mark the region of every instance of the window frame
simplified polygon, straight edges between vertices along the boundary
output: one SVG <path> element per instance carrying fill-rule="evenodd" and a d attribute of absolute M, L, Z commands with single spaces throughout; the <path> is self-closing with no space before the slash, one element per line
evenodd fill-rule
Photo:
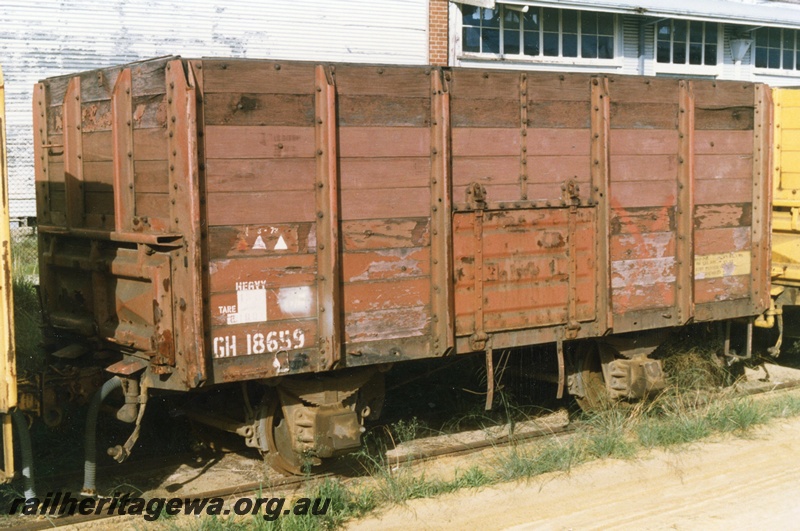
<path fill-rule="evenodd" d="M 459 9 L 457 14 L 458 60 L 502 61 L 508 63 L 528 63 L 558 65 L 592 66 L 607 67 L 621 67 L 623 60 L 623 39 L 621 34 L 622 24 L 619 14 L 597 11 L 558 8 L 530 7 L 531 10 L 537 10 L 540 22 L 538 31 L 539 39 L 539 55 L 529 55 L 524 53 L 524 38 L 526 31 L 522 19 L 518 28 L 512 28 L 511 31 L 516 31 L 520 34 L 519 54 L 512 54 L 504 53 L 506 29 L 504 25 L 507 6 L 498 2 L 495 9 L 499 9 L 499 45 L 500 53 L 476 51 L 464 51 L 464 27 L 483 27 L 464 24 L 464 7 L 472 7 L 465 4 L 459 4 Z M 607 14 L 613 17 L 612 44 L 613 58 L 589 58 L 581 57 L 582 47 L 582 22 L 581 13 Z M 544 9 L 551 9 L 558 12 L 559 55 L 555 56 L 544 55 L 544 26 L 543 19 Z M 563 56 L 563 11 L 573 11 L 577 13 L 577 57 Z M 518 12 L 521 19 L 525 16 L 522 12 Z"/>
<path fill-rule="evenodd" d="M 666 63 L 658 61 L 659 23 L 653 24 L 653 46 L 652 59 L 654 66 L 654 73 L 659 74 L 683 74 L 703 76 L 719 76 L 723 73 L 724 59 L 724 35 L 725 27 L 722 23 L 707 21 L 670 18 L 671 32 L 676 20 L 684 20 L 687 24 L 687 40 L 686 61 L 682 63 L 674 63 L 672 59 L 674 52 L 672 33 L 670 37 L 670 53 L 671 61 Z M 707 45 L 706 36 L 706 24 L 716 24 L 717 29 L 716 56 L 716 65 L 690 64 L 690 57 L 689 48 L 690 44 L 691 24 L 703 24 L 703 48 Z"/>
<path fill-rule="evenodd" d="M 788 31 L 794 32 L 794 45 L 795 69 L 778 68 L 762 67 L 756 66 L 757 56 L 757 29 L 752 34 L 752 43 L 750 53 L 750 62 L 754 73 L 759 75 L 796 77 L 800 76 L 800 30 L 789 28 L 778 27 L 776 28 L 763 28 L 766 29 L 779 29 L 782 31 L 780 40 L 781 44 L 780 50 L 781 64 L 783 63 L 783 32 Z M 766 49 L 771 49 L 768 45 Z"/>

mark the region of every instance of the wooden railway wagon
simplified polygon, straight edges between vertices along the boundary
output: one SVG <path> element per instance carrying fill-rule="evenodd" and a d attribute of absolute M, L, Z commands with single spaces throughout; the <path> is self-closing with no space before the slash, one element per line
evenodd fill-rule
<path fill-rule="evenodd" d="M 300 453 L 322 459 L 358 446 L 362 420 L 380 414 L 383 370 L 393 362 L 485 351 L 490 375 L 492 350 L 552 342 L 558 362 L 557 386 L 585 401 L 600 391 L 616 398 L 640 397 L 664 384 L 659 362 L 646 356 L 656 342 L 618 334 L 664 329 L 693 322 L 756 316 L 769 307 L 771 107 L 769 88 L 753 83 L 594 75 L 218 59 L 189 60 L 171 57 L 42 81 L 34 93 L 36 176 L 42 297 L 48 329 L 71 342 L 54 354 L 68 358 L 89 351 L 106 351 L 107 369 L 122 381 L 129 410 L 121 416 L 134 423 L 148 389 L 185 390 L 247 380 L 266 397 L 261 402 L 246 400 L 241 412 L 190 411 L 191 417 L 243 435 L 249 444 L 273 455 L 281 469 L 298 470 Z"/>

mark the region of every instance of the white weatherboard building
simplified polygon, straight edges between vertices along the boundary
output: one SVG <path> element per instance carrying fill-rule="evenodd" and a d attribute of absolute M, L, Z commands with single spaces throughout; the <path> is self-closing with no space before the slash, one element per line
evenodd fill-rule
<path fill-rule="evenodd" d="M 1 0 L 0 5 L 0 61 L 6 78 L 10 196 L 11 217 L 35 216 L 31 97 L 33 85 L 43 78 L 166 55 L 180 55 L 186 57 L 232 57 L 405 64 L 426 64 L 428 60 L 428 0 L 14 0 Z"/>
<path fill-rule="evenodd" d="M 444 63 L 434 50 L 447 50 L 447 64 L 459 66 L 704 77 L 761 81 L 775 86 L 800 85 L 800 1 L 746 0 L 567 0 L 563 1 L 429 0 L 59 0 L 1 0 L 0 5 L 0 59 L 7 85 L 10 208 L 12 217 L 35 217 L 31 119 L 31 95 L 33 84 L 43 78 L 164 55 L 235 57 L 406 64 Z"/>

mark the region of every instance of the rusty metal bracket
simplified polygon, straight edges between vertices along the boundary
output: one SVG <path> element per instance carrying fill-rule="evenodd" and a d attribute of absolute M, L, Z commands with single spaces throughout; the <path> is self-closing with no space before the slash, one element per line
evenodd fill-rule
<path fill-rule="evenodd" d="M 565 330 L 566 338 L 575 339 L 581 327 L 577 319 L 577 278 L 578 274 L 577 253 L 577 228 L 578 206 L 580 205 L 579 186 L 573 179 L 568 179 L 562 187 L 565 204 L 569 204 L 568 221 L 568 247 L 569 261 L 567 323 Z M 559 345 L 559 355 L 560 371 L 559 398 L 563 391 L 563 352 Z"/>
<path fill-rule="evenodd" d="M 114 198 L 115 231 L 120 232 L 131 231 L 135 212 L 134 166 L 133 157 L 133 121 L 132 98 L 132 78 L 130 69 L 123 69 L 117 78 L 112 94 L 112 123 L 114 182 L 113 192 Z"/>
<path fill-rule="evenodd" d="M 676 216 L 676 301 L 679 324 L 687 323 L 694 315 L 694 141 L 695 119 L 695 101 L 691 82 L 680 80 L 679 121 L 679 147 L 678 190 Z"/>
<path fill-rule="evenodd" d="M 52 146 L 48 139 L 48 127 L 46 114 L 47 104 L 46 89 L 44 84 L 40 83 L 34 87 L 33 100 L 33 114 L 34 160 L 36 191 L 37 216 L 39 224 L 47 224 L 51 222 L 50 215 L 50 196 L 49 163 L 50 150 Z M 63 154 L 63 143 L 61 146 Z"/>
<path fill-rule="evenodd" d="M 474 182 L 468 186 L 466 193 L 468 205 L 473 211 L 474 248 L 475 290 L 475 315 L 474 332 L 469 339 L 471 348 L 475 351 L 480 351 L 485 349 L 488 336 L 484 329 L 484 313 L 483 309 L 484 299 L 484 273 L 483 266 L 484 262 L 483 251 L 483 227 L 484 209 L 486 205 L 486 192 L 484 187 L 478 183 Z"/>
<path fill-rule="evenodd" d="M 520 75 L 520 88 L 519 92 L 520 96 L 520 197 L 523 201 L 528 199 L 528 163 L 527 156 L 528 114 L 528 100 L 527 77 L 525 72 Z"/>
<path fill-rule="evenodd" d="M 449 75 L 435 68 L 431 73 L 432 112 L 431 127 L 431 182 L 430 186 L 431 198 L 431 267 L 432 343 L 431 347 L 433 355 L 444 355 L 455 345 L 455 317 L 453 287 L 452 244 L 452 213 L 450 155 L 450 109 L 449 88 L 447 82 Z"/>
<path fill-rule="evenodd" d="M 337 135 L 336 92 L 334 74 L 330 67 L 317 65 L 315 76 L 315 140 L 317 160 L 316 175 L 317 291 L 318 306 L 319 370 L 331 369 L 340 361 L 342 344 L 341 331 L 341 296 L 339 238 L 339 200 Z"/>
<path fill-rule="evenodd" d="M 565 366 L 563 342 L 563 338 L 559 335 L 556 342 L 558 370 L 557 394 L 555 398 L 562 399 L 565 386 Z"/>
<path fill-rule="evenodd" d="M 610 110 L 608 77 L 591 79 L 591 187 L 589 205 L 597 208 L 597 226 L 595 240 L 596 286 L 596 320 L 598 327 L 597 331 L 600 336 L 612 328 L 613 322 L 610 292 L 611 281 L 610 268 L 610 230 L 609 226 L 610 208 L 608 195 L 609 185 L 609 164 Z"/>
<path fill-rule="evenodd" d="M 85 206 L 83 164 L 81 94 L 81 78 L 76 76 L 70 80 L 64 97 L 63 108 L 64 165 L 65 177 L 66 221 L 67 227 L 80 227 L 84 225 L 85 217 Z"/>
<path fill-rule="evenodd" d="M 492 348 L 488 348 L 485 352 L 485 359 L 487 379 L 487 393 L 485 405 L 485 410 L 487 411 L 492 410 L 495 387 L 494 371 L 493 352 Z"/>

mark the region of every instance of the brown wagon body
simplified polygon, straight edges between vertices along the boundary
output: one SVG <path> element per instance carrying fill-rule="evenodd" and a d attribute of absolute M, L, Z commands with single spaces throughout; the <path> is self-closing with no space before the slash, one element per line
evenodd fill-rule
<path fill-rule="evenodd" d="M 124 375 L 143 371 L 149 387 L 183 390 L 206 385 L 384 364 L 398 361 L 679 326 L 687 322 L 758 315 L 769 303 L 770 95 L 765 86 L 751 83 L 614 76 L 248 60 L 189 60 L 166 58 L 40 82 L 34 96 L 37 204 L 41 239 L 41 287 L 47 321 L 51 328 L 123 355 L 112 371 Z"/>

